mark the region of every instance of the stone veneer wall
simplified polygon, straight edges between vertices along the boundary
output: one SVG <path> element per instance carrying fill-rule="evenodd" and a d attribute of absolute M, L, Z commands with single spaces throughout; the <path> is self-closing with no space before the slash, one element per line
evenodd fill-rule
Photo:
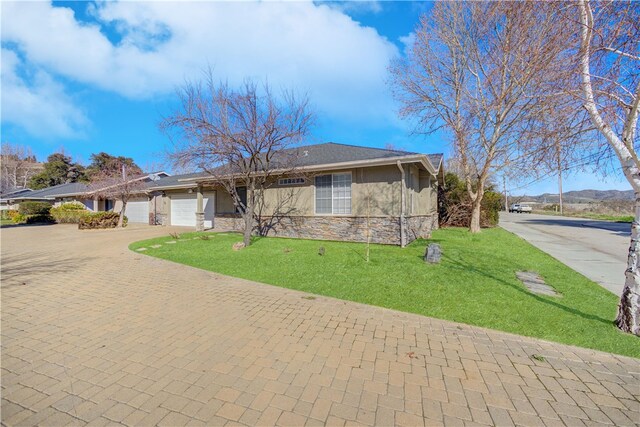
<path fill-rule="evenodd" d="M 264 222 L 265 234 L 280 237 L 300 238 L 326 240 L 367 242 L 367 218 L 350 216 L 316 216 L 310 217 L 292 216 L 275 219 L 269 218 Z M 371 243 L 400 245 L 400 217 L 372 217 L 368 219 L 371 235 Z M 430 237 L 430 231 L 438 227 L 437 214 L 422 216 L 413 216 L 405 218 L 407 243 L 409 243 L 417 238 L 425 238 Z M 222 230 L 241 230 L 243 226 L 242 221 L 239 215 L 229 214 L 217 214 L 214 220 L 215 229 Z M 268 224 L 269 220 L 273 224 Z"/>
<path fill-rule="evenodd" d="M 168 221 L 168 217 L 166 214 L 160 213 L 156 213 L 150 212 L 149 215 L 149 224 L 152 225 L 169 225 Z"/>
<path fill-rule="evenodd" d="M 430 215 L 412 216 L 405 218 L 406 226 L 407 244 L 418 238 L 430 238 L 432 231 L 439 228 L 438 217 L 436 213 Z"/>

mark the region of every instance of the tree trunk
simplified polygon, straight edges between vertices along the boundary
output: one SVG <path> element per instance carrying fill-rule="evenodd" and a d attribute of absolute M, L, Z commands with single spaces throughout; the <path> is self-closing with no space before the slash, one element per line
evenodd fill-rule
<path fill-rule="evenodd" d="M 631 241 L 628 254 L 628 262 L 627 269 L 625 273 L 625 283 L 618 308 L 618 315 L 615 322 L 618 328 L 625 332 L 631 333 L 640 336 L 640 230 L 640 192 L 636 191 L 635 195 L 636 199 L 635 206 L 635 218 L 631 227 Z"/>
<path fill-rule="evenodd" d="M 470 233 L 479 233 L 481 230 L 480 224 L 481 202 L 482 198 L 482 194 L 479 192 L 475 200 L 473 201 L 472 206 L 471 219 L 469 229 Z"/>
<path fill-rule="evenodd" d="M 469 184 L 467 186 L 468 192 L 470 197 L 472 201 L 472 207 L 471 218 L 469 228 L 470 233 L 479 233 L 481 230 L 480 222 L 481 212 L 481 204 L 483 199 L 484 193 L 484 179 L 479 179 L 478 183 L 478 187 L 475 193 L 475 198 Z"/>
<path fill-rule="evenodd" d="M 247 187 L 247 195 L 246 210 L 244 214 L 244 223 L 243 242 L 246 248 L 251 244 L 251 237 L 253 229 L 254 215 L 255 208 L 254 199 L 254 189 L 252 184 Z"/>
<path fill-rule="evenodd" d="M 123 199 L 122 203 L 122 207 L 119 214 L 118 227 L 122 228 L 123 226 L 124 228 L 124 220 L 126 205 L 127 203 Z"/>

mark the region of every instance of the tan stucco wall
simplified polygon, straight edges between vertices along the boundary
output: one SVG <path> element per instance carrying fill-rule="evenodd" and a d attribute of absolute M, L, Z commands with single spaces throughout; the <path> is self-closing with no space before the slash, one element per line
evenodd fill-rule
<path fill-rule="evenodd" d="M 400 172 L 396 165 L 377 167 L 348 169 L 335 171 L 331 173 L 351 173 L 352 179 L 352 211 L 351 216 L 373 216 L 380 217 L 400 215 L 401 186 Z M 273 183 L 265 192 L 263 215 L 270 215 L 274 213 L 275 207 L 280 206 L 280 210 L 296 216 L 315 216 L 315 176 L 309 176 L 304 184 L 299 185 L 281 186 Z M 425 198 L 431 197 L 429 192 L 422 194 L 419 190 L 420 181 L 418 168 L 413 167 L 411 172 L 414 177 L 412 187 L 407 189 L 406 214 L 418 214 L 425 213 L 418 201 L 420 195 Z M 216 213 L 231 213 L 235 212 L 231 196 L 224 189 L 219 189 L 217 196 Z M 411 204 L 410 195 L 413 191 L 413 211 L 410 210 Z"/>
<path fill-rule="evenodd" d="M 363 168 L 355 169 L 352 176 L 352 215 L 359 216 L 396 216 L 400 215 L 401 189 L 400 172 L 396 165 L 367 168 Z"/>
<path fill-rule="evenodd" d="M 400 171 L 396 165 L 338 170 L 330 173 L 352 173 L 352 212 L 349 216 L 387 217 L 400 215 L 401 191 Z M 315 216 L 315 176 L 309 176 L 304 184 L 281 186 L 275 183 L 265 190 L 264 204 L 262 215 L 273 215 L 277 207 L 291 216 Z M 437 185 L 434 176 L 429 181 L 429 173 L 412 165 L 402 165 L 412 176 L 411 184 L 407 182 L 405 215 L 426 215 L 435 212 L 437 193 L 433 187 Z M 216 190 L 216 214 L 234 214 L 235 209 L 231 195 L 223 187 L 204 187 L 205 192 Z M 188 190 L 167 190 L 157 205 L 163 207 L 160 213 L 170 216 L 170 198 L 172 194 L 183 194 Z"/>
<path fill-rule="evenodd" d="M 420 190 L 417 197 L 418 203 L 418 208 L 420 213 L 434 213 L 437 209 L 437 181 L 435 177 L 431 176 L 425 171 L 420 171 L 419 179 L 420 181 Z"/>

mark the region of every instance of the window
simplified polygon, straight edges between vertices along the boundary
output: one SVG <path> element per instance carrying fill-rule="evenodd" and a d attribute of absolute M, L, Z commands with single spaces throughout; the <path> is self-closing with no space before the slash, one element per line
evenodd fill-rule
<path fill-rule="evenodd" d="M 350 173 L 345 174 L 333 174 L 317 176 L 315 179 L 315 188 L 316 214 L 351 214 L 351 188 L 352 178 Z"/>
<path fill-rule="evenodd" d="M 241 187 L 236 187 L 236 193 L 239 199 L 240 203 L 242 203 L 242 205 L 246 206 L 247 202 L 247 188 L 248 187 L 245 186 Z M 242 207 L 243 206 L 236 206 L 236 213 L 243 213 L 244 211 Z"/>
<path fill-rule="evenodd" d="M 295 185 L 304 184 L 305 181 L 304 178 L 283 178 L 278 180 L 279 185 L 284 186 Z"/>

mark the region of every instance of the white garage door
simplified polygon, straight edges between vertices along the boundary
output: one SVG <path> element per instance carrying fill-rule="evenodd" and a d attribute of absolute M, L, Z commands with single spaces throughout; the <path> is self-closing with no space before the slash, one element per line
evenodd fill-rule
<path fill-rule="evenodd" d="M 196 220 L 197 196 L 195 192 L 190 194 L 177 194 L 171 196 L 171 225 L 182 226 L 196 226 Z M 204 205 L 204 224 L 205 228 L 212 228 L 215 210 L 215 193 L 204 193 L 203 203 Z"/>
<path fill-rule="evenodd" d="M 141 198 L 139 199 L 132 199 L 128 201 L 126 206 L 125 213 L 128 219 L 128 223 L 140 223 L 149 224 L 149 202 L 147 198 Z"/>

